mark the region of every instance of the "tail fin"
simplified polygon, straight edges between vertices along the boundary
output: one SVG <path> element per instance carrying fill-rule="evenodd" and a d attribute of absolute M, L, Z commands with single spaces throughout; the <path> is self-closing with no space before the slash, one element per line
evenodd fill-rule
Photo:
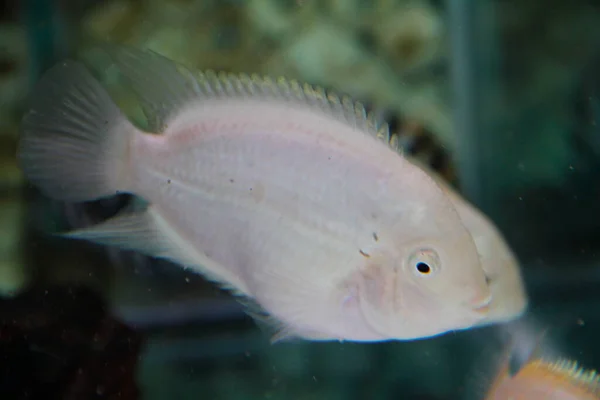
<path fill-rule="evenodd" d="M 123 114 L 100 84 L 80 62 L 66 61 L 51 68 L 40 81 L 33 93 L 31 110 L 23 117 L 18 154 L 19 163 L 27 179 L 52 199 L 71 201 L 87 201 L 109 196 L 121 191 L 126 192 L 129 180 L 127 176 L 127 165 L 129 153 L 129 144 L 136 129 Z"/>

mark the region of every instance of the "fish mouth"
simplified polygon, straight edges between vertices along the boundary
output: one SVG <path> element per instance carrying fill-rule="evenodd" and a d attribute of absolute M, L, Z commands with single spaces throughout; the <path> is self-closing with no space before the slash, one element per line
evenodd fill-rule
<path fill-rule="evenodd" d="M 471 302 L 472 308 L 475 313 L 482 316 L 483 317 L 487 316 L 491 308 L 493 297 L 490 293 L 487 297 L 482 300 L 480 299 Z"/>

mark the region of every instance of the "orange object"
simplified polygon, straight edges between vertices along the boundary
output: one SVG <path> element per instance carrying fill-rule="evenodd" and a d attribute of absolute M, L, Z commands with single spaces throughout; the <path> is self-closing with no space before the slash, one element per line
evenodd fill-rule
<path fill-rule="evenodd" d="M 576 361 L 562 359 L 551 361 L 532 355 L 518 372 L 511 374 L 509 370 L 510 357 L 506 357 L 504 362 L 484 400 L 600 400 L 600 377 L 595 370 L 586 370 L 578 365 Z"/>

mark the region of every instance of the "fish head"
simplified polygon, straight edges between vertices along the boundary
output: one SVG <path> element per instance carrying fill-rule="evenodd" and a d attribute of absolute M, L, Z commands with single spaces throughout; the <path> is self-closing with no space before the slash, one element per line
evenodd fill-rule
<path fill-rule="evenodd" d="M 518 260 L 501 233 L 491 220 L 475 207 L 470 204 L 451 188 L 442 183 L 441 186 L 448 196 L 458 213 L 463 223 L 472 236 L 479 255 L 481 264 L 491 290 L 493 298 L 489 306 L 488 316 L 478 325 L 484 325 L 509 321 L 518 318 L 526 311 L 528 304 L 528 298 Z"/>
<path fill-rule="evenodd" d="M 433 241 L 415 243 L 411 250 L 396 264 L 397 258 L 387 254 L 372 255 L 364 268 L 360 269 L 354 278 L 356 283 L 357 303 L 366 325 L 383 338 L 405 340 L 435 336 L 449 331 L 466 329 L 481 322 L 487 316 L 492 297 L 481 269 L 477 270 L 480 274 L 468 274 L 459 268 L 445 267 L 460 256 L 459 244 L 469 237 L 454 237 L 449 241 L 455 244 L 455 248 L 448 249 Z"/>
<path fill-rule="evenodd" d="M 378 250 L 370 252 L 371 256 L 359 270 L 355 279 L 358 289 L 359 304 L 365 321 L 375 331 L 388 338 L 404 340 L 434 336 L 453 330 L 467 329 L 483 320 L 488 314 L 492 296 L 474 240 L 462 222 L 452 203 L 437 185 L 423 173 L 419 178 L 430 186 L 426 189 L 418 186 L 403 198 L 402 205 L 390 219 L 389 230 L 381 234 Z"/>
<path fill-rule="evenodd" d="M 528 298 L 518 260 L 503 236 L 496 226 L 486 215 L 471 204 L 458 193 L 437 173 L 427 166 L 417 160 L 412 161 L 419 166 L 432 178 L 446 195 L 453 205 L 466 229 L 470 232 L 480 257 L 480 261 L 492 293 L 492 299 L 487 317 L 479 325 L 485 325 L 513 320 L 524 314 L 528 305 Z"/>
<path fill-rule="evenodd" d="M 465 222 L 471 229 L 475 243 L 479 251 L 483 269 L 486 275 L 493 297 L 488 315 L 479 325 L 505 322 L 516 319 L 525 313 L 528 305 L 528 298 L 517 258 L 511 250 L 497 229 L 481 215 L 480 221 L 471 225 Z"/>

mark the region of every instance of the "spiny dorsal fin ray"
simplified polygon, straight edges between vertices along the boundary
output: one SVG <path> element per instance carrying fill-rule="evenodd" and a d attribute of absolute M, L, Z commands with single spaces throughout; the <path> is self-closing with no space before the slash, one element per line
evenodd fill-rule
<path fill-rule="evenodd" d="M 587 370 L 580 366 L 577 361 L 566 359 L 561 359 L 554 361 L 547 361 L 542 358 L 541 360 L 548 370 L 569 379 L 572 383 L 578 386 L 584 387 L 592 393 L 600 395 L 600 375 L 594 370 Z"/>
<path fill-rule="evenodd" d="M 143 50 L 121 45 L 106 45 L 101 48 L 107 53 L 137 95 L 148 121 L 150 131 L 160 132 L 179 111 L 192 101 L 212 98 L 241 97 L 251 97 L 284 101 L 300 106 L 307 106 L 316 111 L 323 112 L 354 128 L 360 129 L 389 144 L 389 127 L 378 120 L 373 113 L 366 113 L 364 105 L 345 96 L 341 97 L 331 91 L 315 86 L 281 77 L 275 80 L 265 76 L 208 71 L 195 73 L 183 65 L 150 50 Z"/>

